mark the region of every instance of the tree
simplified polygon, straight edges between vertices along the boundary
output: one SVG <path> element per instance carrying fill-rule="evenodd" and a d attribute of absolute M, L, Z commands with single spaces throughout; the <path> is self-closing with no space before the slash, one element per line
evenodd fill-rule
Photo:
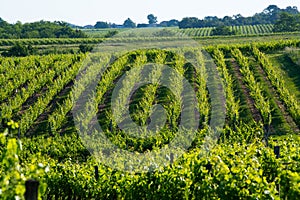
<path fill-rule="evenodd" d="M 214 16 L 208 16 L 204 17 L 204 20 L 209 21 L 215 21 L 219 20 L 218 17 Z"/>
<path fill-rule="evenodd" d="M 174 19 L 168 21 L 164 21 L 160 22 L 159 26 L 164 27 L 174 27 L 178 26 L 179 21 Z"/>
<path fill-rule="evenodd" d="M 108 31 L 104 36 L 105 38 L 109 38 L 114 36 L 114 35 L 118 34 L 118 31 L 116 30 L 111 30 L 113 31 Z"/>
<path fill-rule="evenodd" d="M 14 56 L 19 57 L 23 57 L 31 55 L 37 53 L 37 50 L 30 45 L 26 46 L 23 45 L 19 43 L 17 43 L 6 51 L 2 53 L 2 56 L 10 57 Z"/>
<path fill-rule="evenodd" d="M 221 25 L 223 26 L 216 27 L 216 28 L 212 30 L 212 35 L 235 35 L 236 33 L 235 31 L 231 31 L 229 27 L 227 26 Z"/>
<path fill-rule="evenodd" d="M 287 13 L 292 14 L 299 14 L 299 12 L 296 6 L 290 7 L 292 6 L 288 6 L 285 10 Z"/>
<path fill-rule="evenodd" d="M 139 24 L 138 23 L 137 28 L 144 28 L 149 27 L 149 24 Z"/>
<path fill-rule="evenodd" d="M 279 19 L 276 22 L 273 29 L 274 32 L 287 32 L 300 31 L 300 15 L 292 15 L 285 12 L 284 12 L 279 15 Z"/>
<path fill-rule="evenodd" d="M 199 24 L 200 20 L 198 18 L 194 17 L 185 17 L 187 18 L 183 18 L 181 22 L 180 20 L 179 24 L 178 22 L 179 28 L 194 28 L 199 27 Z"/>
<path fill-rule="evenodd" d="M 275 5 L 270 5 L 265 9 L 264 9 L 263 13 L 267 14 L 268 15 L 272 15 L 277 12 L 280 12 L 280 8 L 279 8 Z"/>
<path fill-rule="evenodd" d="M 70 27 L 68 23 L 64 22 L 54 22 L 42 21 L 22 24 L 21 22 L 17 22 L 16 24 L 10 24 L 2 20 L 2 22 L 0 19 L 0 38 L 53 38 L 57 37 L 74 38 L 82 38 L 87 36 L 80 30 L 75 30 Z"/>
<path fill-rule="evenodd" d="M 106 22 L 98 21 L 95 25 L 94 27 L 97 29 L 98 28 L 109 28 L 109 24 Z"/>
<path fill-rule="evenodd" d="M 173 19 L 167 22 L 167 26 L 170 27 L 178 26 L 179 21 L 175 19 Z"/>
<path fill-rule="evenodd" d="M 232 17 L 228 16 L 224 16 L 226 17 L 223 17 L 222 22 L 226 25 L 231 25 L 233 21 Z"/>
<path fill-rule="evenodd" d="M 81 44 L 79 47 L 79 51 L 83 53 L 91 52 L 93 50 L 93 46 L 91 45 L 85 44 Z"/>
<path fill-rule="evenodd" d="M 127 28 L 135 28 L 136 26 L 136 25 L 129 17 L 128 19 L 124 21 L 123 26 Z"/>
<path fill-rule="evenodd" d="M 147 17 L 147 18 L 149 22 L 149 24 L 156 24 L 157 22 L 157 16 L 156 18 L 153 14 L 149 14 Z"/>
<path fill-rule="evenodd" d="M 188 17 L 181 19 L 183 20 L 179 22 L 179 28 L 191 28 L 212 27 L 218 27 L 223 25 L 230 26 L 254 25 L 265 24 L 275 24 L 275 23 L 279 18 L 280 13 L 285 12 L 289 13 L 290 14 L 295 15 L 299 14 L 298 8 L 294 6 L 292 7 L 290 6 L 283 9 L 278 8 L 276 5 L 270 5 L 265 9 L 261 12 L 254 15 L 250 17 L 244 17 L 240 14 L 234 15 L 232 17 L 228 16 L 226 16 L 223 18 L 219 18 L 215 16 L 209 16 L 203 17 L 205 18 L 201 20 L 194 17 Z M 166 23 L 164 23 L 164 26 L 166 26 Z"/>

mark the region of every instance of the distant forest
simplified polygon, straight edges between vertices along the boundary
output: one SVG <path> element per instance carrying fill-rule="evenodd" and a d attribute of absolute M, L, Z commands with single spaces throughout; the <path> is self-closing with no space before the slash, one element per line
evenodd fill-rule
<path fill-rule="evenodd" d="M 8 39 L 29 38 L 83 38 L 88 37 L 79 29 L 110 28 L 130 28 L 153 27 L 167 27 L 192 28 L 217 27 L 215 31 L 217 35 L 222 35 L 235 34 L 230 32 L 224 27 L 229 26 L 256 25 L 263 24 L 274 24 L 274 32 L 285 32 L 300 31 L 300 14 L 297 7 L 293 6 L 289 6 L 284 9 L 279 8 L 275 5 L 270 5 L 261 12 L 249 17 L 244 17 L 240 14 L 232 16 L 226 16 L 222 18 L 219 18 L 215 16 L 208 16 L 203 19 L 199 19 L 195 17 L 187 17 L 179 21 L 175 19 L 158 23 L 157 17 L 150 13 L 147 17 L 149 24 L 137 24 L 129 18 L 126 19 L 122 25 L 100 21 L 99 21 L 94 25 L 88 25 L 83 27 L 70 24 L 66 22 L 55 21 L 55 22 L 42 21 L 31 23 L 27 23 L 23 24 L 20 22 L 13 24 L 7 22 L 0 18 L 0 38 Z"/>

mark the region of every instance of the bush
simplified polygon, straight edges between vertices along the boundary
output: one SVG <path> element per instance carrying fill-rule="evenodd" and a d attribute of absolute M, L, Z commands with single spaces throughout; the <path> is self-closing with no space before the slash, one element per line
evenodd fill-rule
<path fill-rule="evenodd" d="M 104 37 L 107 38 L 113 37 L 114 35 L 118 34 L 118 31 L 114 30 L 112 31 L 108 31 L 110 32 L 106 33 Z"/>
<path fill-rule="evenodd" d="M 2 56 L 9 57 L 23 57 L 31 55 L 36 53 L 38 51 L 30 45 L 28 45 L 26 46 L 19 43 L 17 43 L 8 50 L 2 53 Z"/>
<path fill-rule="evenodd" d="M 79 51 L 83 53 L 90 52 L 93 50 L 93 46 L 92 45 L 82 44 L 79 46 Z"/>
<path fill-rule="evenodd" d="M 212 35 L 235 35 L 238 34 L 234 31 L 231 31 L 229 27 L 227 26 L 219 26 L 215 28 L 212 30 Z"/>

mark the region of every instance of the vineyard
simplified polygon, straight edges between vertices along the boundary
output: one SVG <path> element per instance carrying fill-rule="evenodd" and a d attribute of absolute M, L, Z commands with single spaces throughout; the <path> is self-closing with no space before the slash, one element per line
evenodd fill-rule
<path fill-rule="evenodd" d="M 117 36 L 120 37 L 151 37 L 156 36 L 158 31 L 154 29 L 154 31 L 148 28 L 140 28 L 136 30 L 124 29 L 102 29 L 82 30 L 89 36 L 95 38 L 104 38 L 105 34 L 106 34 L 110 31 L 118 31 L 121 33 Z M 266 24 L 262 25 L 258 25 L 236 26 L 229 26 L 230 30 L 234 30 L 237 34 L 238 35 L 242 35 L 246 36 L 253 35 L 261 35 L 274 34 L 273 31 L 273 25 L 269 24 Z M 186 35 L 192 37 L 207 37 L 212 36 L 212 31 L 215 27 L 208 27 L 204 28 L 189 28 L 185 29 L 171 28 L 159 28 L 160 32 L 167 31 L 175 31 Z"/>
<path fill-rule="evenodd" d="M 261 35 L 265 34 L 269 34 L 272 33 L 273 26 L 269 24 L 264 24 L 266 25 L 256 25 L 238 26 L 230 26 L 230 30 L 234 30 L 237 34 L 242 35 L 257 35 L 261 34 Z M 194 28 L 179 30 L 183 33 L 189 36 L 196 37 L 212 36 L 211 35 L 211 33 L 214 28 L 212 27 L 208 28 Z"/>
<path fill-rule="evenodd" d="M 300 53 L 300 39 L 230 44 L 208 45 L 200 48 L 194 47 L 155 49 L 141 49 L 120 54 L 112 54 L 101 52 L 86 54 L 79 53 L 69 54 L 34 55 L 25 57 L 0 57 L 0 133 L 4 133 L 0 138 L 0 199 L 23 198 L 26 179 L 34 179 L 39 181 L 39 196 L 48 199 L 245 199 L 297 199 L 300 195 Z M 90 38 L 88 39 L 42 39 L 22 40 L 26 44 L 35 45 L 97 43 L 103 39 Z M 238 32 L 246 35 L 271 33 L 272 25 L 259 25 L 238 27 Z M 211 28 L 183 30 L 185 35 L 198 37 L 210 36 Z M 115 152 L 114 147 L 133 153 L 134 157 L 121 157 Z M 0 46 L 11 46 L 17 40 L 0 40 Z M 154 151 L 150 158 L 141 159 L 139 155 Z M 167 157 L 161 158 L 158 153 L 160 149 L 166 149 Z M 171 153 L 164 147 L 173 145 L 179 147 Z M 125 38 L 127 42 L 137 41 L 142 38 Z M 111 43 L 122 42 L 122 39 L 112 38 Z M 214 131 L 211 124 L 221 124 Z M 187 147 L 185 152 L 181 153 L 180 147 Z M 223 101 L 215 102 L 216 95 Z M 213 143 L 207 137 L 215 139 Z M 169 37 L 162 37 L 162 42 Z"/>

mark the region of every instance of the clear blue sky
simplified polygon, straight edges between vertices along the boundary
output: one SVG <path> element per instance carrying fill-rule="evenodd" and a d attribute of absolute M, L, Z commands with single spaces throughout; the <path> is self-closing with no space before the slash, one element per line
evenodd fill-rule
<path fill-rule="evenodd" d="M 166 20 L 175 19 L 181 20 L 184 17 L 195 17 L 202 18 L 205 16 L 215 16 L 222 17 L 226 15 L 232 16 L 239 13 L 245 16 L 249 16 L 261 11 L 269 5 L 274 4 L 281 8 L 289 6 L 297 6 L 300 10 L 300 0 L 184 0 L 180 1 L 176 0 L 94 0 L 1 0 L 0 17 L 11 23 L 15 23 L 16 21 L 29 22 L 43 20 L 56 21 L 54 20 L 65 21 L 79 25 L 95 24 L 98 21 L 104 21 L 122 24 L 128 17 L 137 23 L 146 23 L 148 14 L 153 14 L 158 17 L 158 22 Z"/>

